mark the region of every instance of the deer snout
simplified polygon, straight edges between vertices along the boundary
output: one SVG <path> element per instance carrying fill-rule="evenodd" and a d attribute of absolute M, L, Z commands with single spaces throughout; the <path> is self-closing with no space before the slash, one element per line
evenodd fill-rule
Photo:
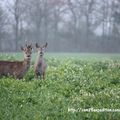
<path fill-rule="evenodd" d="M 30 57 L 30 55 L 27 55 L 27 57 Z"/>
<path fill-rule="evenodd" d="M 43 52 L 40 52 L 40 54 L 43 54 Z"/>
<path fill-rule="evenodd" d="M 26 57 L 30 58 L 31 56 L 30 52 L 29 54 L 26 54 Z"/>
<path fill-rule="evenodd" d="M 38 54 L 40 54 L 40 56 L 44 54 L 43 53 L 42 51 Z"/>

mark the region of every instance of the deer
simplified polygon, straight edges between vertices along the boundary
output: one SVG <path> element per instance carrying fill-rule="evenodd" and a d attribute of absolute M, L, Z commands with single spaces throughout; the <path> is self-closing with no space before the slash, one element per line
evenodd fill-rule
<path fill-rule="evenodd" d="M 32 52 L 32 45 L 27 45 L 27 43 L 25 47 L 21 47 L 22 52 L 23 50 L 24 56 L 24 60 L 22 61 L 0 61 L 0 76 L 5 76 L 10 75 L 16 78 L 17 79 L 22 79 L 27 72 L 30 67 L 31 56 Z"/>
<path fill-rule="evenodd" d="M 34 68 L 35 78 L 38 78 L 39 75 L 41 79 L 42 78 L 44 80 L 45 80 L 45 76 L 46 70 L 47 67 L 46 62 L 43 56 L 44 55 L 44 51 L 48 44 L 46 41 L 46 44 L 42 46 L 38 45 L 38 43 L 36 43 L 36 46 L 35 44 L 37 51 L 37 56 L 36 61 L 34 65 Z"/>

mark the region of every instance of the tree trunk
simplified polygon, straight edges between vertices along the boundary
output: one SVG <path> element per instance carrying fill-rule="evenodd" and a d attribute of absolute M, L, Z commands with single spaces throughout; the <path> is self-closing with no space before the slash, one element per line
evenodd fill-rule
<path fill-rule="evenodd" d="M 19 34 L 19 20 L 17 16 L 16 15 L 16 19 L 15 32 L 15 50 L 17 51 L 18 50 L 18 46 Z"/>

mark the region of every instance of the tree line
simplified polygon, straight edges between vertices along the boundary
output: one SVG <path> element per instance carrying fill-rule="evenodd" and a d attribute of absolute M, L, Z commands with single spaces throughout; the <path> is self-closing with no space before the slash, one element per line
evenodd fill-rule
<path fill-rule="evenodd" d="M 119 52 L 120 50 L 119 44 L 120 44 L 120 0 L 5 0 L 0 2 L 0 52 L 7 51 L 20 51 L 19 46 L 26 42 L 30 42 L 35 43 L 35 42 L 42 43 L 48 42 L 49 48 L 48 46 L 48 51 L 53 52 Z"/>

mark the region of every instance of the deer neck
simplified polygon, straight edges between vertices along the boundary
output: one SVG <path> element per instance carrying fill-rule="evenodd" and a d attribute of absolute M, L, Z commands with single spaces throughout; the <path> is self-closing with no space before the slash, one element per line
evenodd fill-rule
<path fill-rule="evenodd" d="M 24 58 L 23 64 L 27 70 L 30 66 L 30 63 L 31 59 L 29 58 Z"/>
<path fill-rule="evenodd" d="M 38 64 L 42 63 L 43 59 L 43 54 L 42 56 L 39 54 L 37 55 L 36 64 Z"/>

